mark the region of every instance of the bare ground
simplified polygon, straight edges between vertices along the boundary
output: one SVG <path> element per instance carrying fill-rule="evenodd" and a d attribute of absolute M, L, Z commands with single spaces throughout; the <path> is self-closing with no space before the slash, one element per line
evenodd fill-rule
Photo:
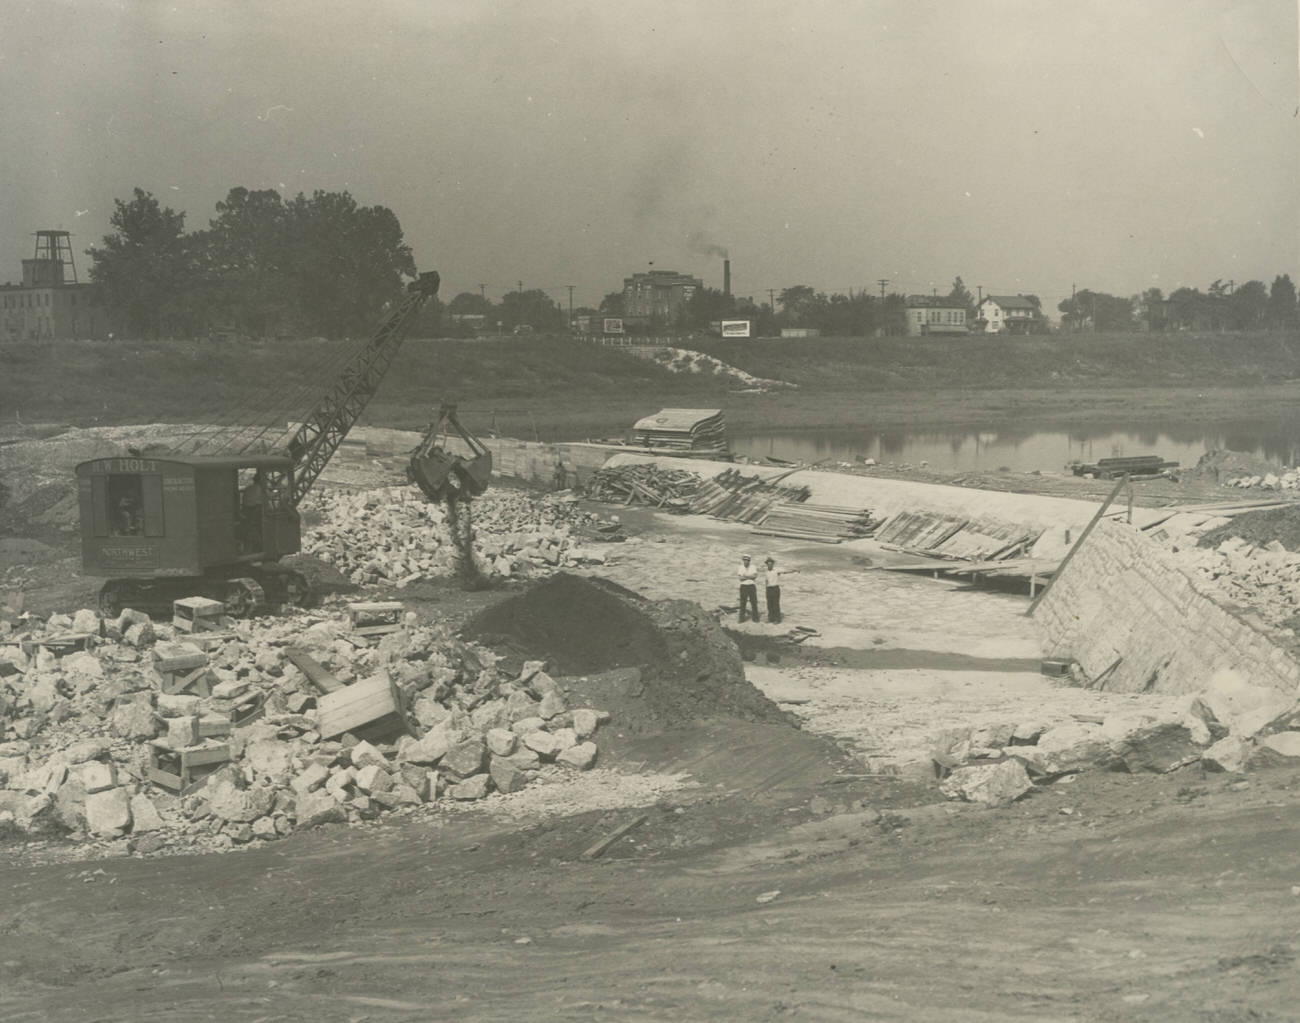
<path fill-rule="evenodd" d="M 727 624 L 751 656 L 748 678 L 804 720 L 804 732 L 783 723 L 716 718 L 657 735 L 630 737 L 601 766 L 628 778 L 687 775 L 691 784 L 610 803 L 515 811 L 506 800 L 480 810 L 299 834 L 272 845 L 228 855 L 72 860 L 14 849 L 0 872 L 0 1019 L 41 1020 L 807 1019 L 812 1020 L 1295 1020 L 1300 996 L 1300 856 L 1294 839 L 1300 770 L 1276 768 L 1241 776 L 1207 775 L 1192 767 L 1163 777 L 1092 773 L 1036 790 L 1009 809 L 987 810 L 941 801 L 932 781 L 905 768 L 933 730 L 954 721 L 1095 709 L 1106 695 L 1061 688 L 1035 672 L 1036 645 L 1019 596 L 873 571 L 856 545 L 832 549 L 788 543 L 774 549 L 788 570 L 786 626 Z M 687 598 L 710 610 L 732 602 L 732 562 L 755 539 L 736 526 L 624 513 L 633 542 L 614 545 L 600 574 L 652 598 Z M 65 540 L 47 550 L 10 551 L 10 562 L 38 565 L 26 595 L 41 610 L 73 610 L 94 585 L 78 577 Z M 472 596 L 430 585 L 402 595 L 421 613 L 457 621 L 511 594 L 505 590 Z M 780 639 L 791 624 L 815 626 L 823 635 L 796 648 Z M 583 860 L 584 849 L 644 816 L 597 860 Z"/>

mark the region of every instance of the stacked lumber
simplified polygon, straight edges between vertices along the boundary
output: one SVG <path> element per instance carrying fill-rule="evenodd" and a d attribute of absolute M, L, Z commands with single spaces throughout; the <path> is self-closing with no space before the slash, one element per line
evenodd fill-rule
<path fill-rule="evenodd" d="M 663 409 L 658 413 L 641 419 L 633 427 L 632 444 L 655 449 L 725 456 L 729 454 L 722 411 L 718 409 Z"/>
<path fill-rule="evenodd" d="M 1094 464 L 1072 463 L 1071 468 L 1075 476 L 1089 475 L 1101 479 L 1110 479 L 1125 475 L 1135 478 L 1159 477 L 1168 471 L 1179 467 L 1178 461 L 1167 461 L 1157 455 L 1139 456 L 1106 458 L 1100 459 Z"/>
<path fill-rule="evenodd" d="M 688 510 L 690 498 L 699 488 L 701 479 L 698 474 L 682 469 L 663 468 L 650 464 L 607 466 L 594 471 L 586 486 L 586 495 L 597 500 L 627 504 L 641 503 L 671 511 L 684 512 Z"/>
<path fill-rule="evenodd" d="M 758 524 L 776 503 L 793 503 L 806 501 L 810 493 L 807 487 L 783 487 L 778 485 L 778 481 L 789 475 L 793 470 L 768 479 L 743 476 L 738 469 L 729 469 L 702 484 L 691 500 L 689 509 L 692 513 L 709 515 L 716 518 Z"/>
<path fill-rule="evenodd" d="M 875 538 L 883 547 L 940 558 L 974 561 L 1000 560 L 1023 556 L 1033 545 L 1040 534 L 1015 524 L 969 519 L 923 512 L 901 512 L 875 531 Z"/>
<path fill-rule="evenodd" d="M 804 503 L 775 503 L 754 533 L 833 543 L 870 536 L 880 523 L 871 519 L 869 509 Z"/>

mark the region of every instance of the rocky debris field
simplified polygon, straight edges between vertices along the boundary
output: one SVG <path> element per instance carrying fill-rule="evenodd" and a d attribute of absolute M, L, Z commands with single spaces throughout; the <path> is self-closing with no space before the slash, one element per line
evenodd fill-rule
<path fill-rule="evenodd" d="M 504 675 L 494 653 L 404 615 L 400 627 L 371 643 L 357 637 L 341 603 L 322 612 L 236 622 L 223 639 L 192 636 L 131 611 L 107 623 L 91 611 L 0 624 L 0 827 L 15 836 L 98 840 L 140 852 L 231 848 L 326 822 L 354 822 L 435 802 L 480 800 L 492 792 L 512 793 L 534 781 L 591 769 L 597 759 L 596 731 L 610 716 L 602 710 L 568 704 L 561 685 L 536 661 Z M 289 658 L 290 648 L 307 653 L 342 685 L 400 689 L 409 712 L 405 721 L 391 714 L 370 741 L 350 732 L 326 740 L 319 731 L 321 693 Z M 183 753 L 208 761 L 210 773 L 191 795 L 155 780 L 151 768 Z M 168 693 L 166 664 L 204 662 L 184 691 Z"/>
<path fill-rule="evenodd" d="M 400 589 L 421 579 L 454 577 L 457 554 L 445 506 L 429 503 L 415 486 L 393 486 L 355 492 L 344 490 L 319 490 L 308 496 L 301 507 L 304 518 L 314 524 L 304 537 L 303 552 L 330 564 L 356 585 L 389 583 Z M 564 567 L 605 562 L 599 543 L 612 538 L 597 529 L 602 517 L 581 509 L 572 494 L 536 496 L 524 492 L 496 489 L 471 502 L 474 562 L 479 575 L 490 578 L 524 578 L 548 574 Z"/>
<path fill-rule="evenodd" d="M 1173 702 L 1167 709 L 1130 709 L 1102 716 L 1075 715 L 1073 720 L 1048 726 L 1041 722 L 1025 721 L 946 731 L 935 746 L 933 761 L 942 792 L 949 798 L 995 806 L 1007 805 L 1037 787 L 1070 780 L 1080 772 L 1099 769 L 1125 772 L 1167 774 L 1189 766 L 1213 773 L 1241 773 L 1249 768 L 1295 764 L 1300 756 L 1300 704 L 1295 696 L 1251 684 L 1233 670 L 1221 671 L 1203 692 Z"/>

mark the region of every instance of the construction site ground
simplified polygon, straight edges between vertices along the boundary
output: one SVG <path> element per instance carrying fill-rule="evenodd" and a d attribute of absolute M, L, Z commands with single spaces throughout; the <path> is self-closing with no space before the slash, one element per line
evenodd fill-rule
<path fill-rule="evenodd" d="M 0 1018 L 7 1020 L 283 1020 L 706 1019 L 751 1020 L 1293 1020 L 1300 1014 L 1300 854 L 1294 841 L 1300 770 L 1270 767 L 1243 775 L 1205 774 L 1199 766 L 1157 776 L 1085 771 L 995 810 L 944 800 L 927 768 L 933 736 L 944 729 L 1009 721 L 1058 721 L 1167 699 L 1081 690 L 1042 675 L 1026 595 L 877 570 L 892 555 L 866 540 L 832 546 L 754 536 L 746 526 L 604 506 L 620 516 L 626 541 L 603 545 L 607 562 L 588 571 L 649 597 L 687 599 L 719 613 L 742 651 L 747 679 L 792 716 L 789 722 L 715 717 L 654 734 L 612 735 L 596 772 L 454 812 L 303 832 L 269 845 L 221 855 L 81 859 L 75 849 L 0 847 Z M 24 597 L 38 613 L 90 606 L 98 580 L 82 580 L 66 533 L 0 541 L 2 564 L 41 564 Z M 784 571 L 785 622 L 736 622 L 735 564 L 740 551 L 776 555 Z M 466 595 L 450 584 L 421 583 L 372 595 L 400 600 L 424 617 L 461 623 L 520 592 L 515 585 Z M 627 827 L 597 858 L 583 854 Z M 326 587 L 346 588 L 321 567 Z M 798 625 L 818 634 L 792 642 Z"/>

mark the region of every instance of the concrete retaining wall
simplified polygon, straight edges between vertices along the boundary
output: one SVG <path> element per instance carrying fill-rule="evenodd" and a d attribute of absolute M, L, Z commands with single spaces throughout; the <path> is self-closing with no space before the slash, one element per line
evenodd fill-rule
<path fill-rule="evenodd" d="M 1201 690 L 1219 670 L 1232 667 L 1252 683 L 1291 694 L 1300 686 L 1300 664 L 1259 630 L 1198 590 L 1194 580 L 1166 550 L 1129 525 L 1103 520 L 1056 579 L 1035 611 L 1034 620 L 1044 638 L 1046 656 L 1074 659 L 1095 679 L 1120 657 L 1124 658 L 1103 683 L 1107 691 L 1188 693 Z"/>

